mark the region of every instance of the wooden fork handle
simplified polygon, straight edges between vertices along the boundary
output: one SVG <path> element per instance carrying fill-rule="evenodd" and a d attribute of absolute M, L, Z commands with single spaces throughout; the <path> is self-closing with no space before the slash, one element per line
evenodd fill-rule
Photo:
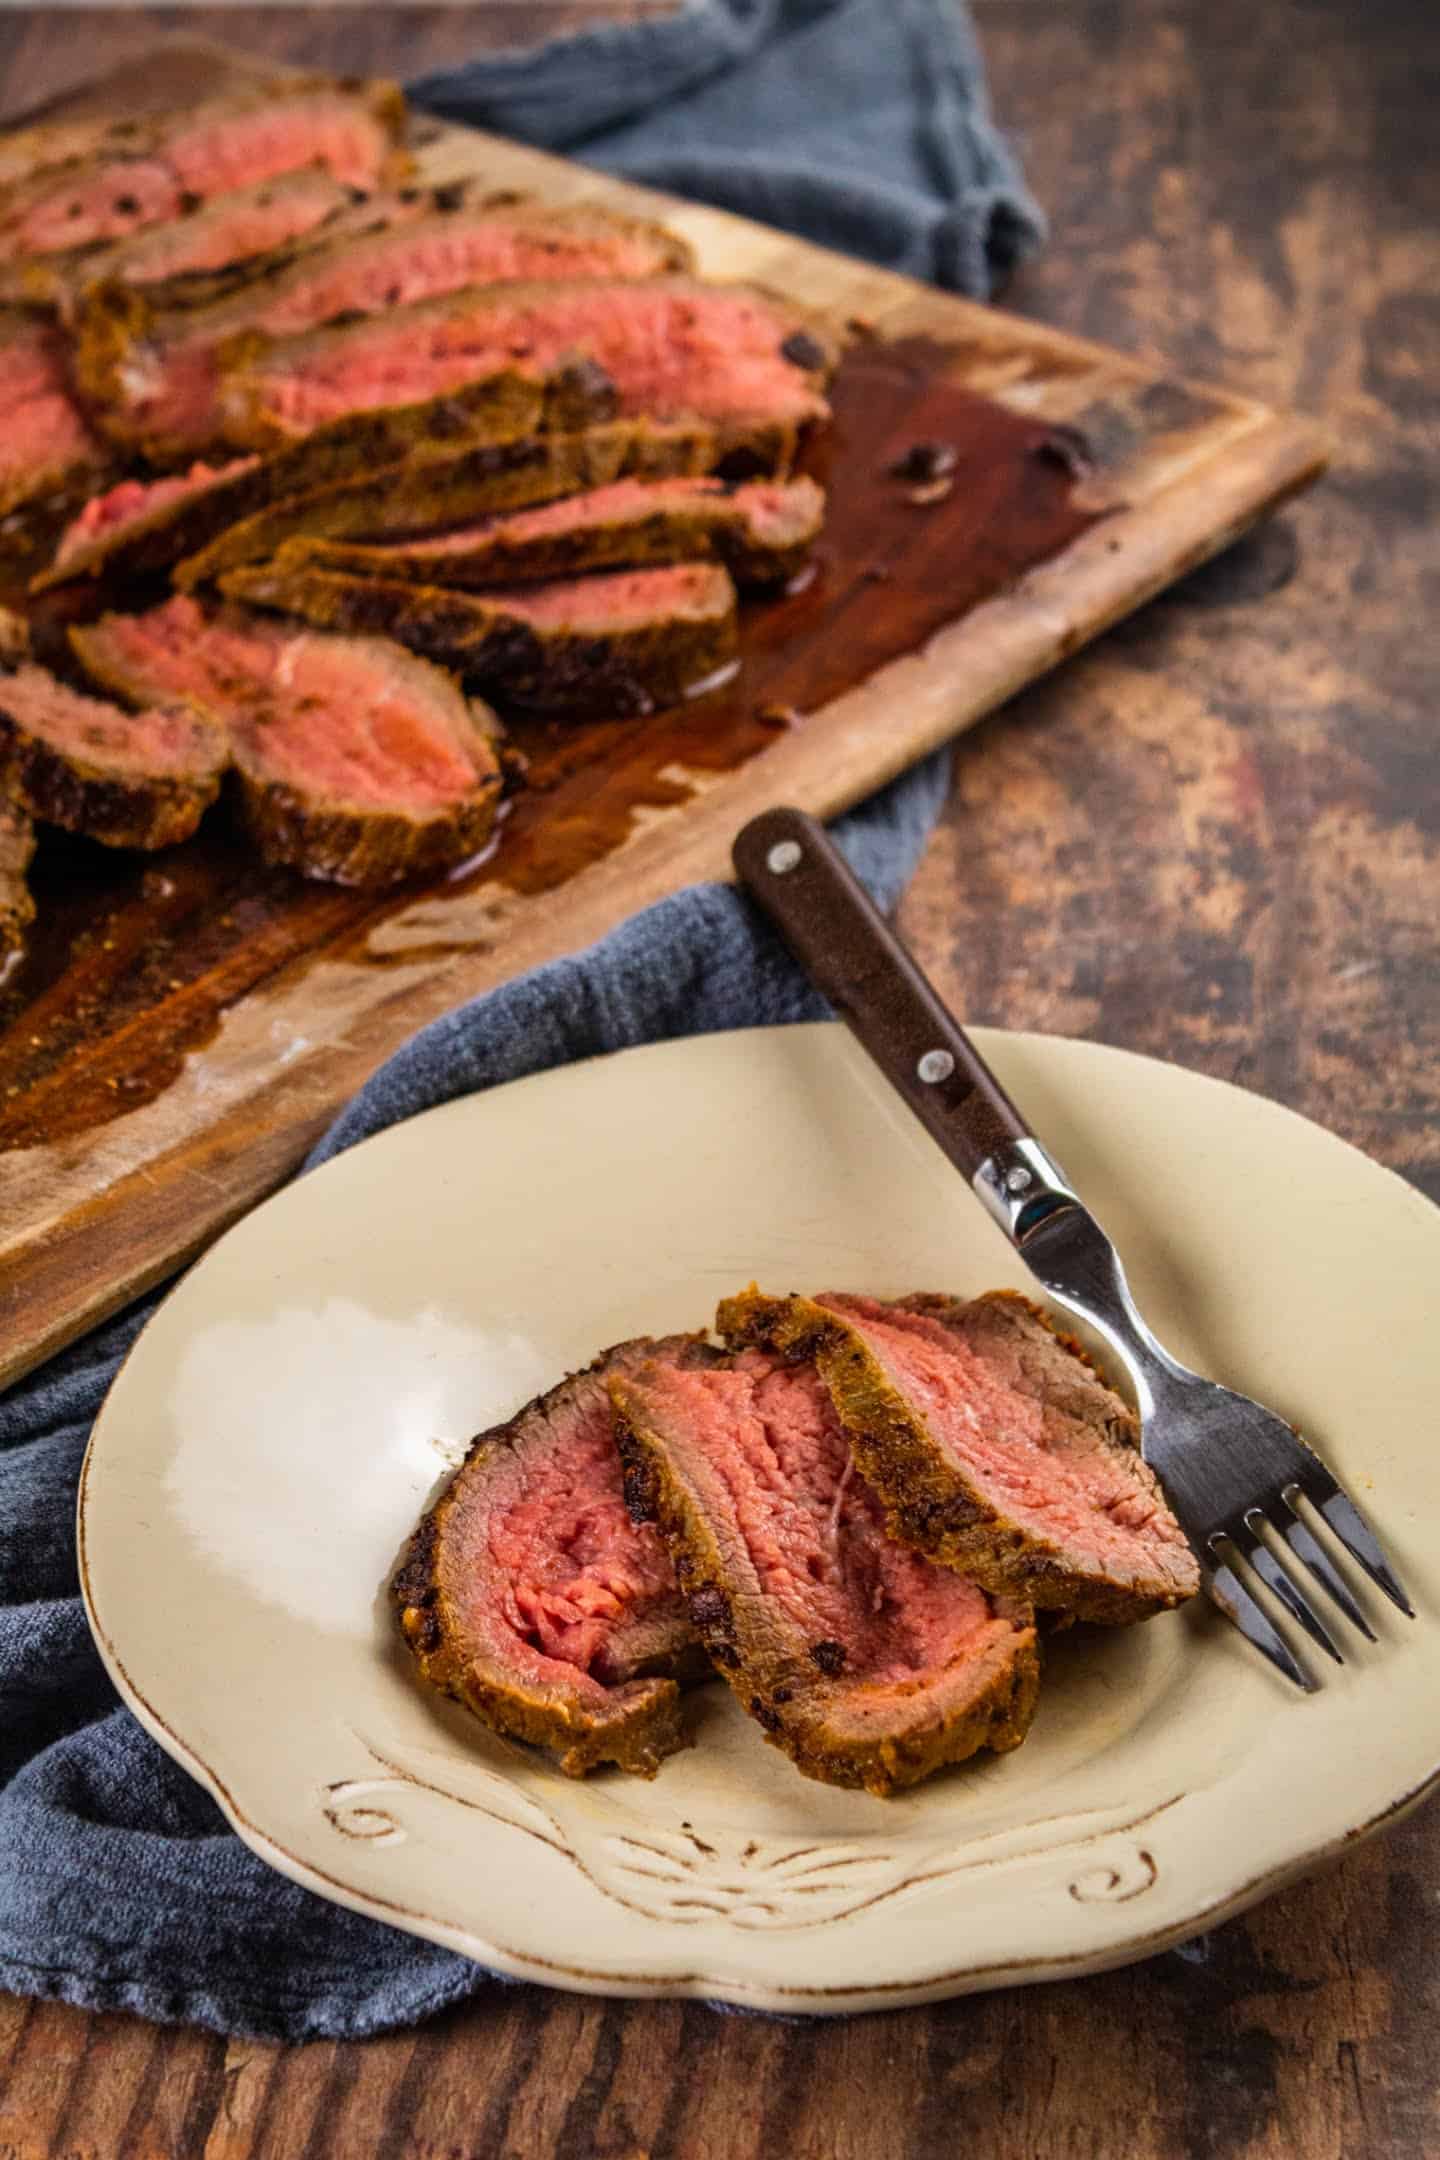
<path fill-rule="evenodd" d="M 739 879 L 775 922 L 814 982 L 956 1167 L 973 1183 L 983 1166 L 1006 1158 L 1013 1145 L 1031 1136 L 1019 1112 L 815 818 L 793 808 L 775 808 L 748 822 L 734 841 L 733 858 Z"/>

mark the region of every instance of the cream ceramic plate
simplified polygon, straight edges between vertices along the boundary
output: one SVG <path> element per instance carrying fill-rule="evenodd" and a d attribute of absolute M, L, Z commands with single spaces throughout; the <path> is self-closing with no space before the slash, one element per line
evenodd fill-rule
<path fill-rule="evenodd" d="M 1236 1910 L 1414 1801 L 1440 1766 L 1440 1455 L 1434 1428 L 1440 1389 L 1440 1212 L 1326 1133 L 1249 1093 L 1081 1041 L 980 1034 L 984 1050 L 1120 1243 L 1145 1309 L 1183 1357 L 1285 1409 L 1374 1515 L 1421 1611 L 1413 1624 L 1371 1599 L 1380 1638 L 1303 1700 L 1200 1605 L 1140 1628 L 1054 1641 L 1031 1739 L 887 1803 L 802 1781 L 716 1684 L 691 1698 L 699 1742 L 647 1784 L 613 1775 L 575 1784 L 419 1689 L 391 1625 L 384 1590 L 400 1544 L 467 1439 L 615 1339 L 695 1325 L 735 1286 L 970 1291 L 1025 1280 L 998 1231 L 838 1027 L 815 1026 L 678 1041 L 542 1076 L 442 1108 L 380 1137 L 278 1195 L 222 1240 L 177 1289 L 145 1333 L 108 1400 L 87 1459 L 79 1525 L 90 1618 L 114 1678 L 141 1721 L 205 1785 L 258 1854 L 312 1889 L 518 1975 L 596 1992 L 700 1995 L 815 2012 L 860 2009 L 1097 1968 L 1143 1955 Z"/>

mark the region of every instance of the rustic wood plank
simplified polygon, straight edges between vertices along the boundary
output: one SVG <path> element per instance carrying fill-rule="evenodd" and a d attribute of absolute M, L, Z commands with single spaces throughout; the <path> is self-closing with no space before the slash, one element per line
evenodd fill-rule
<path fill-rule="evenodd" d="M 1436 65 L 1435 21 L 1401 0 L 1372 0 L 1363 25 L 1334 0 L 1076 0 L 977 0 L 999 110 L 1024 124 L 1030 173 L 1057 227 L 1051 250 L 1009 297 L 1029 314 L 1322 413 L 1340 440 L 1327 484 L 982 726 L 961 745 L 953 803 L 902 912 L 919 954 L 974 1019 L 1094 1032 L 1270 1091 L 1334 1125 L 1440 1197 L 1433 943 L 1439 813 L 1433 753 L 1434 597 L 1424 552 L 1435 495 L 1434 247 L 1440 188 L 1426 84 Z M 1123 1973 L 828 2026 L 785 2026 L 670 2004 L 612 2006 L 508 1988 L 395 2039 L 317 2054 L 358 2065 L 314 2155 L 520 2160 L 561 2153 L 615 2160 L 888 2159 L 964 2152 L 982 2160 L 1431 2160 L 1440 2150 L 1434 2035 L 1440 2015 L 1440 1820 L 1434 1807 L 1212 1936 Z M 131 2119 L 132 2151 L 237 2160 L 303 2153 L 315 2122 L 285 2099 L 298 2050 L 198 2037 L 210 2076 L 193 2085 L 188 2121 Z M 136 2022 L 0 2000 L 0 2155 L 55 2160 L 46 2094 L 89 2056 L 140 2097 L 154 2036 Z M 327 47 L 333 11 L 247 11 L 244 42 L 321 64 L 367 36 L 367 66 L 435 64 L 412 38 L 474 40 L 475 14 L 375 9 Z M 34 51 L 47 17 L 0 17 L 0 54 L 18 22 Z M 183 2081 L 188 2035 L 160 2036 Z M 120 51 L 135 19 L 112 16 L 111 51 Z M 93 50 L 101 10 L 67 51 Z"/>

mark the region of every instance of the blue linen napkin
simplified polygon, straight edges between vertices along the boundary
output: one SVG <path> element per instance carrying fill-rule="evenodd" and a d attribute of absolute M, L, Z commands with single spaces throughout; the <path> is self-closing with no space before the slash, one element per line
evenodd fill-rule
<path fill-rule="evenodd" d="M 451 74 L 424 77 L 409 87 L 417 100 L 447 117 L 502 132 L 638 181 L 779 226 L 893 269 L 983 298 L 1044 240 L 1045 222 L 988 110 L 982 63 L 962 0 L 684 0 L 672 16 L 609 28 L 527 52 L 487 57 Z"/>
<path fill-rule="evenodd" d="M 118 1705 L 90 1638 L 78 1591 L 73 1525 L 77 1478 L 90 1426 L 122 1357 L 153 1308 L 154 1299 L 100 1329 L 0 1400 L 0 1988 L 288 2040 L 368 2034 L 416 2020 L 494 1979 L 466 1959 L 329 1904 L 264 1866 L 226 1827 L 217 1807 Z M 691 0 L 674 16 L 486 62 L 415 86 L 428 105 L 726 204 L 875 259 L 975 291 L 1040 236 L 1039 218 L 986 114 L 978 60 L 962 13 L 944 0 Z M 728 887 L 706 884 L 653 906 L 586 952 L 559 960 L 436 1021 L 390 1060 L 339 1117 L 307 1167 L 432 1104 L 577 1058 L 677 1035 L 810 1018 L 825 1009 L 748 902 Z M 899 896 L 944 796 L 946 761 L 937 757 L 842 821 L 838 836 L 859 873 L 886 905 Z"/>

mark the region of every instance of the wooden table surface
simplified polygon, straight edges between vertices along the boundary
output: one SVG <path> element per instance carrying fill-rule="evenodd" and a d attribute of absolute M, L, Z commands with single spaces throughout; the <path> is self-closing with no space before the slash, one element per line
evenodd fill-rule
<path fill-rule="evenodd" d="M 1081 1034 L 1165 1056 L 1269 1094 L 1323 1121 L 1440 1199 L 1440 1025 L 1434 993 L 1440 811 L 1437 490 L 1440 486 L 1440 157 L 1433 123 L 1440 12 L 1410 0 L 1105 0 L 976 0 L 999 109 L 1023 135 L 1031 177 L 1054 222 L 1052 248 L 1006 295 L 1019 310 L 1326 418 L 1339 441 L 1332 477 L 1299 504 L 961 741 L 950 806 L 902 910 L 902 927 L 958 1008 L 973 1020 Z M 1118 1974 L 833 2024 L 791 2024 L 499 1987 L 423 2028 L 373 2042 L 282 2048 L 0 1998 L 0 2160 L 289 2160 L 500 2160 L 864 2159 L 953 2153 L 1061 2160 L 1416 2160 L 1440 2153 L 1440 1809 L 1428 1809 L 1318 1879 L 1180 1950 Z M 416 73 L 540 20 L 559 28 L 600 10 L 564 4 L 464 9 L 47 10 L 0 15 L 0 106 L 12 111 L 141 47 L 160 28 L 200 26 L 286 60 Z"/>

